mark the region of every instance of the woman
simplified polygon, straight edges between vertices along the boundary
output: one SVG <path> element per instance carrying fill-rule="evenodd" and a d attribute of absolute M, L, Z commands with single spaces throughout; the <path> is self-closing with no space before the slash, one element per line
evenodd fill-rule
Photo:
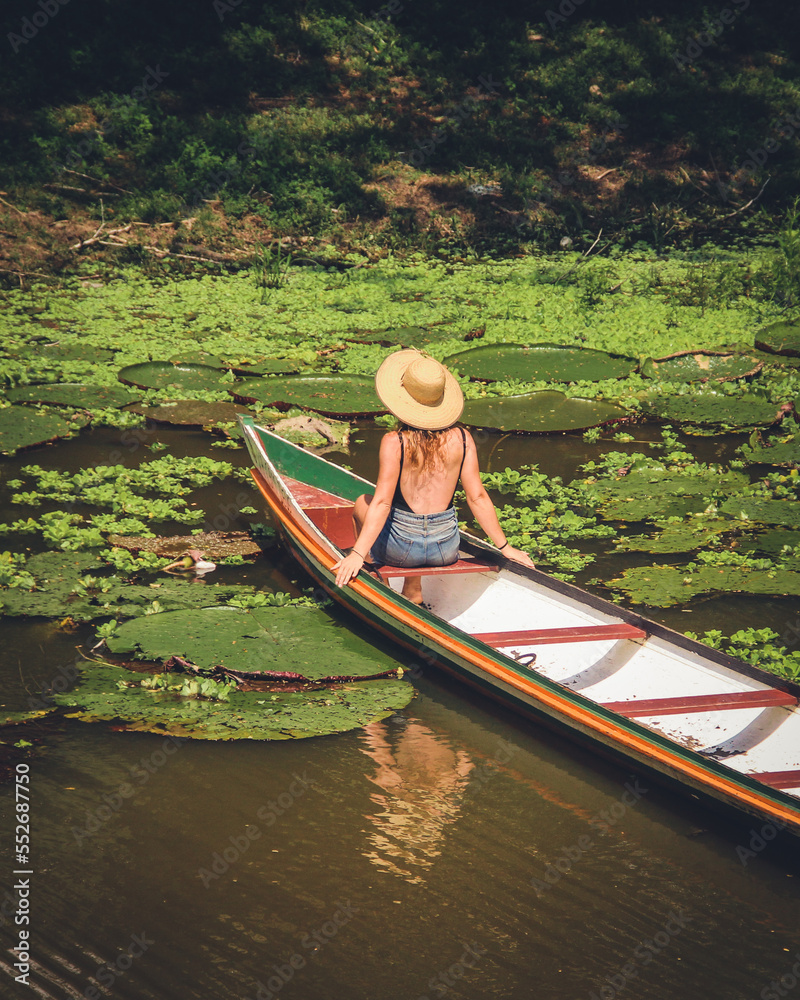
<path fill-rule="evenodd" d="M 384 404 L 402 424 L 398 431 L 385 434 L 380 447 L 378 479 L 374 496 L 360 495 L 354 506 L 355 545 L 349 554 L 335 564 L 337 586 L 344 586 L 357 576 L 366 561 L 381 565 L 409 567 L 452 564 L 458 560 L 459 532 L 453 497 L 460 478 L 470 510 L 487 536 L 507 558 L 531 567 L 535 565 L 526 553 L 508 545 L 493 505 L 481 482 L 475 444 L 469 432 L 456 425 L 465 401 L 459 384 L 445 366 L 416 350 L 402 350 L 387 357 L 376 375 L 376 391 Z M 422 603 L 421 576 L 411 576 L 404 579 L 402 595 L 418 605 Z"/>

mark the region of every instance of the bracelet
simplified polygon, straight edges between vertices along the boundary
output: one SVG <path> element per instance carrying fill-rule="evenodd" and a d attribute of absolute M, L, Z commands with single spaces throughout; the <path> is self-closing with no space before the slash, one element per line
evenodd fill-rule
<path fill-rule="evenodd" d="M 351 550 L 351 554 L 355 554 L 360 557 L 362 561 L 366 561 L 365 556 L 363 556 L 359 553 L 353 548 Z"/>
<path fill-rule="evenodd" d="M 497 547 L 497 551 L 500 551 L 509 545 L 509 541 L 507 539 L 506 542 L 501 546 Z"/>

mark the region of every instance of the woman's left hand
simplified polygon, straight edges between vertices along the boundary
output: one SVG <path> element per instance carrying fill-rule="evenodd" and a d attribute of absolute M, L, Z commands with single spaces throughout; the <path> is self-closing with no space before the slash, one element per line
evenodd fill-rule
<path fill-rule="evenodd" d="M 345 557 L 337 562 L 333 567 L 337 572 L 335 581 L 337 586 L 342 587 L 350 583 L 352 579 L 356 578 L 364 564 L 364 560 L 358 553 L 352 552 Z"/>
<path fill-rule="evenodd" d="M 502 551 L 502 555 L 507 558 L 522 565 L 532 568 L 536 568 L 535 564 L 528 554 L 521 550 L 510 545 Z"/>

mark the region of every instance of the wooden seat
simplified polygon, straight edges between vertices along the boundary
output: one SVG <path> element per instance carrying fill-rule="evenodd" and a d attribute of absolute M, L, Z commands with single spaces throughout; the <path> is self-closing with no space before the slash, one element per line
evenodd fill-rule
<path fill-rule="evenodd" d="M 355 541 L 352 513 L 353 504 L 326 492 L 286 478 L 294 496 L 301 500 L 304 512 L 329 540 L 342 549 L 352 548 Z M 383 566 L 378 569 L 383 578 L 480 572 L 496 570 L 497 566 L 468 555 L 462 555 L 457 562 L 448 566 L 404 567 Z"/>
<path fill-rule="evenodd" d="M 765 689 L 757 691 L 731 692 L 712 695 L 686 696 L 670 698 L 644 699 L 603 703 L 603 707 L 627 717 L 672 715 L 698 712 L 796 705 L 798 700 L 790 693 L 775 689 Z"/>
<path fill-rule="evenodd" d="M 401 577 L 437 575 L 443 575 L 495 571 L 499 568 L 494 564 L 485 562 L 468 555 L 462 555 L 456 563 L 444 566 L 404 567 L 381 566 L 377 569 L 384 579 Z"/>
<path fill-rule="evenodd" d="M 594 641 L 628 638 L 646 638 L 646 632 L 642 629 L 626 623 L 612 623 L 598 626 L 579 626 L 556 628 L 477 633 L 473 637 L 495 648 L 503 648 L 516 645 Z"/>
<path fill-rule="evenodd" d="M 747 776 L 777 789 L 800 787 L 800 769 L 779 771 L 767 772 L 751 772 Z"/>

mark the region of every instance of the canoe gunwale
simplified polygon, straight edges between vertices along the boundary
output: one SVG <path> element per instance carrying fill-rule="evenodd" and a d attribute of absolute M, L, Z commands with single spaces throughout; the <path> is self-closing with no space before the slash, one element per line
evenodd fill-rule
<path fill-rule="evenodd" d="M 363 573 L 346 588 L 336 588 L 330 568 L 342 552 L 301 509 L 268 453 L 264 436 L 313 460 L 373 489 L 370 483 L 256 425 L 252 418 L 240 418 L 255 465 L 264 464 L 270 474 L 254 473 L 256 483 L 274 511 L 291 550 L 323 589 L 345 608 L 394 641 L 418 655 L 420 649 L 432 650 L 435 660 L 461 680 L 504 703 L 576 737 L 584 744 L 599 744 L 619 760 L 636 764 L 688 789 L 753 816 L 783 823 L 788 832 L 800 836 L 800 805 L 794 796 L 765 784 L 710 757 L 703 756 L 660 732 L 619 714 L 539 673 L 531 672 L 501 650 L 491 647 L 424 609 L 417 608 L 388 586 Z M 462 549 L 584 606 L 640 628 L 656 638 L 748 678 L 800 698 L 800 686 L 752 666 L 563 581 L 555 580 L 541 571 L 506 562 L 495 548 L 475 537 L 462 532 Z M 312 549 L 322 549 L 331 564 L 327 566 Z M 475 654 L 486 662 L 478 664 Z"/>

